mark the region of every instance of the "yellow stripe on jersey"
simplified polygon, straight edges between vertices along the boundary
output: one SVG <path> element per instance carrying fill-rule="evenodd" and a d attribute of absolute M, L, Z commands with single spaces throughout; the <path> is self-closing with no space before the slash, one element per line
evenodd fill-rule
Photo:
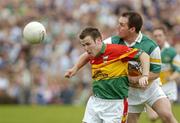
<path fill-rule="evenodd" d="M 137 51 L 139 50 L 137 49 L 132 49 L 129 53 L 129 51 L 126 53 L 120 56 L 119 59 L 120 59 L 124 58 Z"/>
<path fill-rule="evenodd" d="M 119 61 L 119 58 L 114 59 L 109 61 L 104 62 L 106 63 L 101 63 L 97 65 L 98 64 L 94 65 L 96 64 L 92 64 L 92 69 L 98 69 L 110 64 L 112 64 L 114 62 Z"/>
<path fill-rule="evenodd" d="M 124 54 L 112 60 L 108 61 L 105 62 L 107 63 L 102 63 L 98 64 L 94 65 L 96 64 L 92 64 L 92 69 L 96 69 L 101 68 L 109 64 L 112 64 L 114 62 L 119 61 L 119 60 L 128 56 L 132 53 L 138 51 L 138 49 L 132 49 L 131 51 Z"/>
<path fill-rule="evenodd" d="M 106 64 L 102 67 L 97 69 L 96 67 L 94 70 L 94 65 L 92 65 L 93 69 L 92 67 L 92 78 L 95 80 L 104 80 L 112 78 L 116 78 L 122 76 L 127 76 L 127 70 L 128 66 L 127 68 L 128 63 L 126 62 L 116 61 L 110 64 Z"/>
<path fill-rule="evenodd" d="M 158 64 L 156 63 L 160 64 L 161 63 L 161 59 L 158 59 L 150 58 L 150 63 L 153 63 Z"/>

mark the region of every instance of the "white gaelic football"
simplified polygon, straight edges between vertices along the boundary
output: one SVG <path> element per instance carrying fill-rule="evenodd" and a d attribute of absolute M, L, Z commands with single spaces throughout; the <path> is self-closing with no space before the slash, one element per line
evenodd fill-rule
<path fill-rule="evenodd" d="M 39 22 L 35 21 L 31 21 L 33 22 L 30 22 L 26 25 L 25 26 L 23 30 L 23 36 L 25 40 L 29 43 L 35 44 L 43 42 L 44 39 L 46 34 L 46 30 L 44 26 Z"/>

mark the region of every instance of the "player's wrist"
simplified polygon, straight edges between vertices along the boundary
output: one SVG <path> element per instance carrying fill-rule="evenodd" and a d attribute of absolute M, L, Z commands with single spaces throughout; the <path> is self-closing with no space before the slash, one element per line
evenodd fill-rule
<path fill-rule="evenodd" d="M 147 74 L 142 74 L 142 77 L 149 77 L 149 75 Z"/>
<path fill-rule="evenodd" d="M 80 69 L 79 66 L 75 65 L 75 67 L 74 65 L 72 69 L 75 71 L 78 71 Z"/>

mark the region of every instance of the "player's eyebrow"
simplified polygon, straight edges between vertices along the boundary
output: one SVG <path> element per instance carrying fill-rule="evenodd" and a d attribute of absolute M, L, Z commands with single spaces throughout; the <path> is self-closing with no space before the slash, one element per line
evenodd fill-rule
<path fill-rule="evenodd" d="M 120 23 L 117 25 L 123 26 L 127 23 L 118 22 Z"/>

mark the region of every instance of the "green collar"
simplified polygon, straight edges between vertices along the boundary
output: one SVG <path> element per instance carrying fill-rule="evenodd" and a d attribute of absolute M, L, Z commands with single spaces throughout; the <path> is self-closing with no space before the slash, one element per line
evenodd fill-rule
<path fill-rule="evenodd" d="M 104 53 L 106 48 L 106 44 L 103 42 L 101 49 L 97 54 L 96 57 L 100 56 L 99 55 Z"/>

